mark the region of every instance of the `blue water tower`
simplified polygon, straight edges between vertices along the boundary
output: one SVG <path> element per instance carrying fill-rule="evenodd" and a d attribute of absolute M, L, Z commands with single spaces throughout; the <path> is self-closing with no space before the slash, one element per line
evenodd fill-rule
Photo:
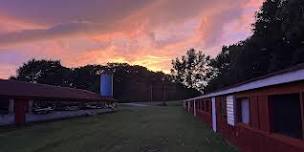
<path fill-rule="evenodd" d="M 100 95 L 102 96 L 109 97 L 113 97 L 113 73 L 109 72 L 102 72 L 100 76 Z"/>

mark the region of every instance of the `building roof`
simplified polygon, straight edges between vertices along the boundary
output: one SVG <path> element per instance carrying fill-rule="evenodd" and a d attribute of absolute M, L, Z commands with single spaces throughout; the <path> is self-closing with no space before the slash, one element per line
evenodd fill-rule
<path fill-rule="evenodd" d="M 102 100 L 105 101 L 114 100 L 113 98 L 107 97 L 103 97 L 93 92 L 85 90 L 71 88 L 55 86 L 43 84 L 38 84 L 20 81 L 12 80 L 4 80 L 0 79 L 0 96 L 16 97 L 27 98 L 39 98 L 46 99 L 44 98 L 55 100 L 67 100 L 88 101 L 98 101 Z"/>
<path fill-rule="evenodd" d="M 260 88 L 276 85 L 284 84 L 293 82 L 302 81 L 304 80 L 304 64 L 300 64 L 277 72 L 272 73 L 259 77 L 240 83 L 215 91 L 204 95 L 189 99 L 187 100 L 191 100 L 199 98 L 205 98 L 218 96 L 231 94 L 244 91 L 247 91 Z"/>

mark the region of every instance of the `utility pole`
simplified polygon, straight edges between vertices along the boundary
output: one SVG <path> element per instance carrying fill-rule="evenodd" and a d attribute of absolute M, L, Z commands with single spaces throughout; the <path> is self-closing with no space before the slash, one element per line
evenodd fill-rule
<path fill-rule="evenodd" d="M 153 85 L 151 83 L 150 88 L 150 101 L 152 104 L 153 100 Z"/>
<path fill-rule="evenodd" d="M 165 78 L 162 78 L 162 96 L 163 100 L 162 98 L 163 102 L 163 105 L 166 105 L 165 100 Z"/>

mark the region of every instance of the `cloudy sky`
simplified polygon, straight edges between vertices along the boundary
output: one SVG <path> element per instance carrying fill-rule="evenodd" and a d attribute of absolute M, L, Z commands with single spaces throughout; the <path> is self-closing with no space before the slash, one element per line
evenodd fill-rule
<path fill-rule="evenodd" d="M 262 4 L 263 0 L 0 0 L 0 78 L 7 78 L 11 75 L 14 75 L 17 67 L 31 58 L 42 59 L 57 59 L 61 60 L 62 64 L 69 67 L 74 67 L 89 64 L 104 64 L 108 62 L 126 62 L 145 66 L 152 70 L 160 70 L 168 72 L 170 68 L 171 59 L 183 55 L 188 48 L 196 48 L 201 50 L 210 55 L 214 56 L 219 52 L 222 45 L 227 45 L 244 39 L 251 34 L 251 25 L 254 21 L 254 14 Z"/>

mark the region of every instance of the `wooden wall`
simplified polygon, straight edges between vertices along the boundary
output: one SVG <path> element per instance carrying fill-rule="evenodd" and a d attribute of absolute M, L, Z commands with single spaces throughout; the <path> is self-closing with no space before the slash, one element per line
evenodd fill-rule
<path fill-rule="evenodd" d="M 268 100 L 268 96 L 273 95 L 278 95 L 296 93 L 302 94 L 304 91 L 304 82 L 299 83 L 295 83 L 270 87 L 249 91 L 238 93 L 234 95 L 236 99 L 245 97 L 249 98 L 250 106 L 250 124 L 248 125 L 237 123 L 235 127 L 228 125 L 226 120 L 222 118 L 219 110 L 217 114 L 218 126 L 219 133 L 223 134 L 229 141 L 235 144 L 239 147 L 242 152 L 280 152 L 278 151 L 287 152 L 304 152 L 304 139 L 297 139 L 290 137 L 273 133 L 271 131 L 270 109 Z M 217 109 L 221 109 L 220 104 L 224 98 L 223 96 L 219 97 L 216 97 L 217 101 Z M 303 100 L 300 101 L 303 103 Z"/>
<path fill-rule="evenodd" d="M 295 93 L 299 93 L 300 97 L 301 106 L 302 112 L 302 126 L 304 129 L 304 103 L 303 99 L 304 87 L 304 82 L 293 83 L 267 87 L 250 91 L 241 92 L 233 95 L 237 98 L 249 98 L 250 106 L 250 122 L 248 125 L 240 123 L 236 123 L 236 125 L 232 126 L 227 124 L 227 118 L 222 117 L 221 108 L 221 104 L 224 100 L 226 96 L 220 96 L 216 97 L 217 119 L 217 129 L 218 133 L 222 134 L 227 140 L 234 144 L 239 148 L 241 152 L 304 152 L 304 139 L 298 139 L 274 133 L 271 132 L 270 108 L 269 105 L 268 96 L 273 95 L 278 95 Z M 198 111 L 197 116 L 202 120 L 207 123 L 211 126 L 212 122 L 210 113 L 207 113 L 202 111 Z M 193 107 L 191 111 L 193 112 Z"/>

